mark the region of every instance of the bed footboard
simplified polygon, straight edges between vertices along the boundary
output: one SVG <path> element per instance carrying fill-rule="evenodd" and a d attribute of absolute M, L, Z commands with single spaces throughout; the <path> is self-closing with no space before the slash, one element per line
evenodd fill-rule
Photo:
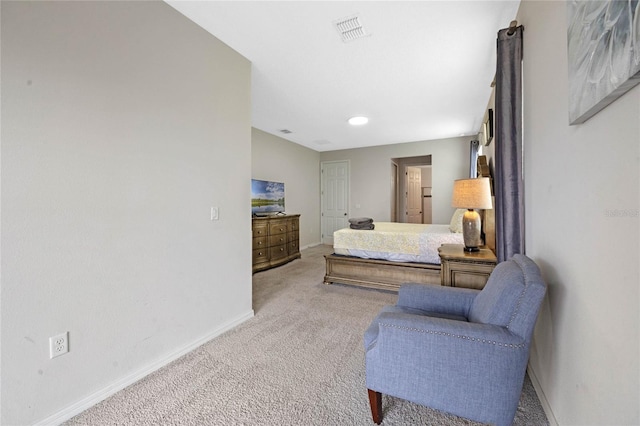
<path fill-rule="evenodd" d="M 441 265 L 417 263 L 394 262 L 383 260 L 361 258 L 333 254 L 325 256 L 326 262 L 326 273 L 324 279 L 325 284 L 339 283 L 386 290 L 398 291 L 400 285 L 406 282 L 412 282 L 428 284 L 441 285 Z"/>

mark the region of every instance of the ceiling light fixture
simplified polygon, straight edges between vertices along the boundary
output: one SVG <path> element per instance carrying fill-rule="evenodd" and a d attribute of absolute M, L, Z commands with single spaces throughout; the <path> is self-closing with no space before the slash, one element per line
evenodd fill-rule
<path fill-rule="evenodd" d="M 359 125 L 363 125 L 367 123 L 368 123 L 368 118 L 363 116 L 356 116 L 354 117 L 353 117 L 348 120 L 349 124 L 356 126 Z"/>

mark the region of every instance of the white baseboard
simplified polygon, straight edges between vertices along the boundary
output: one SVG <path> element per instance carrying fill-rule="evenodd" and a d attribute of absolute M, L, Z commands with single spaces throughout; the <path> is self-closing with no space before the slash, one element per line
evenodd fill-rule
<path fill-rule="evenodd" d="M 84 411 L 128 386 L 136 382 L 173 361 L 190 352 L 214 338 L 244 322 L 254 316 L 254 310 L 250 311 L 222 325 L 206 335 L 162 358 L 157 360 L 109 385 L 106 387 L 82 399 L 51 416 L 36 423 L 37 426 L 43 426 L 58 425 L 68 420 Z"/>
<path fill-rule="evenodd" d="M 538 397 L 540 401 L 546 416 L 549 422 L 550 426 L 558 426 L 558 422 L 544 393 L 537 377 L 530 364 L 527 367 L 527 372 Z"/>
<path fill-rule="evenodd" d="M 322 245 L 322 243 L 321 242 L 318 242 L 310 244 L 304 246 L 299 249 L 302 250 L 313 247 L 320 245 Z"/>

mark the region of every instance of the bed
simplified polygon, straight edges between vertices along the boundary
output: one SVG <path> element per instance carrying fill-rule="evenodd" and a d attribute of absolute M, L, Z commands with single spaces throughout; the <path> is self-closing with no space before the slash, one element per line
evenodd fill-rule
<path fill-rule="evenodd" d="M 378 259 L 399 262 L 412 262 L 440 264 L 437 248 L 444 243 L 463 244 L 463 238 L 461 233 L 452 232 L 449 225 L 396 223 L 390 222 L 376 222 L 374 231 L 365 231 L 346 228 L 334 232 L 334 254 L 372 259 Z"/>
<path fill-rule="evenodd" d="M 463 244 L 461 225 L 463 210 L 456 210 L 449 224 L 428 225 L 384 222 L 375 222 L 375 230 L 357 230 L 346 228 L 334 232 L 334 253 L 326 256 L 326 273 L 324 279 L 325 284 L 338 283 L 396 291 L 402 283 L 411 282 L 440 285 L 441 281 L 441 270 L 438 249 L 442 244 Z M 493 225 L 492 217 L 486 214 L 483 220 L 483 228 L 486 232 L 486 241 L 489 246 Z"/>

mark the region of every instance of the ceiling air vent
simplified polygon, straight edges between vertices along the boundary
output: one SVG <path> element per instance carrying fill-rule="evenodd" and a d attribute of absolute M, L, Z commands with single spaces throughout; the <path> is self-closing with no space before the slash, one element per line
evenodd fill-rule
<path fill-rule="evenodd" d="M 361 19 L 357 14 L 352 16 L 348 17 L 334 21 L 334 25 L 336 29 L 342 38 L 343 42 L 348 42 L 364 37 L 371 35 L 367 33 L 363 27 Z"/>

